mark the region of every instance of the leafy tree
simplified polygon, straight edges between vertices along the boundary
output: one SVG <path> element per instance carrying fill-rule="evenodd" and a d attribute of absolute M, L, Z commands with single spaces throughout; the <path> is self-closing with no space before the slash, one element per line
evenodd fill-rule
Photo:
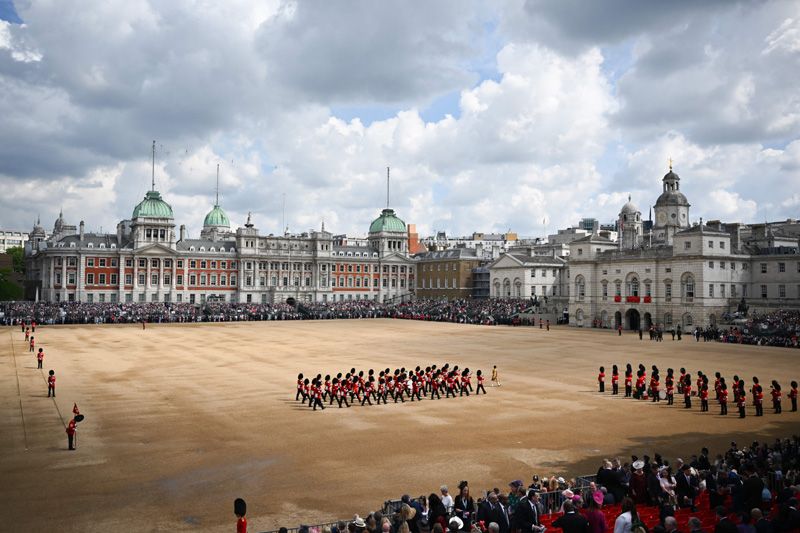
<path fill-rule="evenodd" d="M 0 301 L 9 300 L 21 300 L 23 296 L 23 288 L 10 279 L 14 276 L 10 268 L 2 268 L 0 271 Z"/>
<path fill-rule="evenodd" d="M 24 251 L 22 247 L 11 247 L 6 250 L 6 254 L 12 256 L 13 271 L 21 274 L 25 273 Z"/>

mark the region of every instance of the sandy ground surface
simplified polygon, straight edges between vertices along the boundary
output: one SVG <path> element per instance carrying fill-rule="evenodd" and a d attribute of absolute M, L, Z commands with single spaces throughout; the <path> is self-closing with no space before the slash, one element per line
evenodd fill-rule
<path fill-rule="evenodd" d="M 384 499 L 429 493 L 445 482 L 454 488 L 461 479 L 469 480 L 474 494 L 517 478 L 558 473 L 574 475 L 595 472 L 600 457 L 661 452 L 665 457 L 688 456 L 706 443 L 719 450 L 733 438 L 740 442 L 791 435 L 800 431 L 800 415 L 788 412 L 756 418 L 719 417 L 713 404 L 711 414 L 637 401 L 596 393 L 597 366 L 630 363 L 715 372 L 782 382 L 800 378 L 799 351 L 685 341 L 652 343 L 629 333 L 621 337 L 606 331 L 471 326 L 394 320 L 346 320 L 338 321 L 149 326 L 145 332 L 136 326 L 41 327 L 35 334 L 46 352 L 44 371 L 39 371 L 18 329 L 0 328 L 0 412 L 3 430 L 0 457 L 0 531 L 234 531 L 232 500 L 241 496 L 248 501 L 251 532 L 347 517 L 379 508 Z M 485 371 L 497 363 L 503 387 L 489 388 L 486 396 L 315 412 L 293 402 L 295 374 L 420 365 L 445 362 Z M 64 425 L 74 401 L 87 418 L 79 425 L 78 451 L 67 452 Z M 45 372 L 52 367 L 58 373 L 57 401 L 46 398 Z"/>

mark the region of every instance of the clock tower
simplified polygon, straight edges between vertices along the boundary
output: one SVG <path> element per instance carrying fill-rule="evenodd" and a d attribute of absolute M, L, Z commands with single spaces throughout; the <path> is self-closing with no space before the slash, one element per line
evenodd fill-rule
<path fill-rule="evenodd" d="M 663 191 L 657 200 L 654 208 L 655 214 L 654 239 L 671 245 L 673 235 L 681 230 L 689 227 L 689 209 L 690 205 L 686 197 L 680 190 L 680 177 L 673 172 L 671 162 L 669 171 L 663 178 Z"/>

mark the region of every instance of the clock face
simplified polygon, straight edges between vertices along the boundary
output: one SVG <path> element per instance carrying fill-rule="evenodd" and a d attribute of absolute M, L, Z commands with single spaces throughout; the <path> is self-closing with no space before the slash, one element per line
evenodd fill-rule
<path fill-rule="evenodd" d="M 662 212 L 657 215 L 657 222 L 662 225 L 666 223 L 667 218 L 665 213 Z"/>

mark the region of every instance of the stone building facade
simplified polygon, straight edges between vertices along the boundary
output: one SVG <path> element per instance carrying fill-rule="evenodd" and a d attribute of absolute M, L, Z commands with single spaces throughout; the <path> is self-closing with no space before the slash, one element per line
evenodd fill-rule
<path fill-rule="evenodd" d="M 416 295 L 421 298 L 467 299 L 473 296 L 473 271 L 484 262 L 477 255 L 475 249 L 465 248 L 457 248 L 448 250 L 427 252 L 414 256 L 417 263 L 417 284 Z"/>
<path fill-rule="evenodd" d="M 620 236 L 617 244 L 594 235 L 571 242 L 569 266 L 570 286 L 569 307 L 570 325 L 582 327 L 593 326 L 630 329 L 649 328 L 651 324 L 670 329 L 680 326 L 684 329 L 717 324 L 736 313 L 743 298 L 751 310 L 767 311 L 782 308 L 800 307 L 800 254 L 798 248 L 800 229 L 794 220 L 760 225 L 714 222 L 690 224 L 688 199 L 680 192 L 680 178 L 671 169 L 663 179 L 663 191 L 655 205 L 655 224 L 648 234 L 643 234 L 641 212 L 629 200 L 620 211 Z"/>
<path fill-rule="evenodd" d="M 199 239 L 188 239 L 183 225 L 177 232 L 172 207 L 153 188 L 134 209 L 131 218 L 118 223 L 116 234 L 86 233 L 82 221 L 78 228 L 65 222 L 63 213 L 59 217 L 49 238 L 39 225 L 35 226 L 26 247 L 28 297 L 49 301 L 105 302 L 182 302 L 199 304 L 212 301 L 263 303 L 286 302 L 314 302 L 354 300 L 399 301 L 411 298 L 415 285 L 415 261 L 409 256 L 406 224 L 390 209 L 384 209 L 369 227 L 366 247 L 334 246 L 331 234 L 323 229 L 300 234 L 262 235 L 249 218 L 244 226 L 233 231 L 226 214 L 217 201 L 207 216 Z"/>

